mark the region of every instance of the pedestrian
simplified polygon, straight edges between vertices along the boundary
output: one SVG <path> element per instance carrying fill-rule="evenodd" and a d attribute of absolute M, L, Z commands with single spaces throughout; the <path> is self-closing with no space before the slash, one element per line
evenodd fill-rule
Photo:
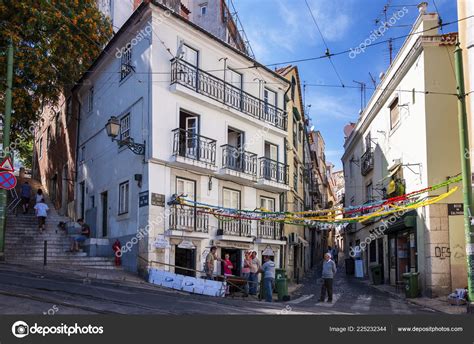
<path fill-rule="evenodd" d="M 338 263 L 338 257 L 339 249 L 337 243 L 332 250 L 332 257 L 337 267 Z"/>
<path fill-rule="evenodd" d="M 257 253 L 258 252 L 254 251 L 251 253 L 250 260 L 250 266 L 249 287 L 249 294 L 252 295 L 257 295 L 258 283 L 258 273 L 260 269 L 260 262 L 258 258 L 257 257 Z"/>
<path fill-rule="evenodd" d="M 35 204 L 39 203 L 44 197 L 42 189 L 38 189 L 36 194 L 35 197 Z"/>
<path fill-rule="evenodd" d="M 26 214 L 28 212 L 29 208 L 30 199 L 32 191 L 32 189 L 28 182 L 26 181 L 21 185 L 20 190 L 20 194 L 23 211 L 23 214 Z"/>
<path fill-rule="evenodd" d="M 34 207 L 38 221 L 38 225 L 40 233 L 42 233 L 45 229 L 45 224 L 47 216 L 47 212 L 49 209 L 43 198 Z"/>
<path fill-rule="evenodd" d="M 246 250 L 241 272 L 242 276 L 247 282 L 244 289 L 245 290 L 245 294 L 248 295 L 249 293 L 249 283 L 248 283 L 250 276 L 251 253 L 252 252 L 247 251 Z"/>
<path fill-rule="evenodd" d="M 112 246 L 113 252 L 114 250 L 115 262 L 115 266 L 121 266 L 121 258 L 122 254 L 121 249 L 121 244 L 118 238 L 116 240 Z"/>
<path fill-rule="evenodd" d="M 232 275 L 233 265 L 231 261 L 230 260 L 230 256 L 229 254 L 225 254 L 223 264 L 224 275 L 226 276 L 230 276 Z"/>
<path fill-rule="evenodd" d="M 322 276 L 323 282 L 321 290 L 320 303 L 325 301 L 326 293 L 327 291 L 328 298 L 327 302 L 332 302 L 333 298 L 333 280 L 337 271 L 335 262 L 331 258 L 331 253 L 326 253 L 324 257 L 323 267 L 322 272 Z"/>
<path fill-rule="evenodd" d="M 72 242 L 70 252 L 78 252 L 79 250 L 79 243 L 83 243 L 89 238 L 91 233 L 90 226 L 84 222 L 85 221 L 81 218 L 76 221 L 80 224 L 81 228 L 81 233 L 78 235 L 74 236 Z"/>
<path fill-rule="evenodd" d="M 270 258 L 270 256 L 263 256 L 264 263 L 263 264 L 259 270 L 259 271 L 263 273 L 263 279 L 264 293 L 265 301 L 268 302 L 272 302 L 273 300 L 273 288 L 275 277 L 275 264 Z"/>
<path fill-rule="evenodd" d="M 206 258 L 204 266 L 204 271 L 206 274 L 206 279 L 211 280 L 213 280 L 213 275 L 215 263 L 216 260 L 221 260 L 221 259 L 217 257 L 217 247 L 213 246 L 212 246 Z"/>
<path fill-rule="evenodd" d="M 226 280 L 228 276 L 232 276 L 233 265 L 231 261 L 230 260 L 230 256 L 229 254 L 225 254 L 223 262 L 223 267 L 225 279 L 226 277 Z M 230 286 L 227 282 L 226 293 L 227 295 L 230 294 Z"/>

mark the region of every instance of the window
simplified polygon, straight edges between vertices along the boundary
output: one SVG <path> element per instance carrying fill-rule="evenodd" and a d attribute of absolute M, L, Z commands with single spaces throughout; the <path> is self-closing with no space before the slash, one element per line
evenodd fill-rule
<path fill-rule="evenodd" d="M 227 70 L 227 76 L 226 81 L 237 88 L 242 89 L 242 74 L 239 73 L 230 68 L 228 69 Z"/>
<path fill-rule="evenodd" d="M 87 106 L 88 112 L 91 112 L 93 110 L 94 94 L 94 87 L 89 88 L 88 97 Z"/>
<path fill-rule="evenodd" d="M 391 129 L 395 129 L 394 128 L 399 122 L 400 116 L 399 112 L 399 108 L 398 103 L 399 105 L 399 101 L 398 97 L 391 103 L 390 108 L 390 119 Z"/>
<path fill-rule="evenodd" d="M 223 191 L 223 205 L 225 208 L 236 209 L 240 209 L 240 192 L 235 190 L 224 188 Z"/>
<path fill-rule="evenodd" d="M 79 158 L 80 163 L 84 163 L 85 159 L 85 151 L 86 147 L 84 146 L 82 146 L 80 152 L 80 160 Z"/>
<path fill-rule="evenodd" d="M 278 161 L 278 146 L 267 142 L 265 142 L 265 150 L 264 155 L 265 153 L 265 158 L 272 159 L 270 160 Z"/>
<path fill-rule="evenodd" d="M 293 118 L 293 146 L 296 148 L 298 144 L 298 129 L 297 122 L 294 116 Z"/>
<path fill-rule="evenodd" d="M 47 131 L 47 148 L 49 148 L 51 143 L 51 128 L 52 127 L 48 126 Z"/>
<path fill-rule="evenodd" d="M 195 183 L 195 181 L 181 178 L 177 178 L 176 181 L 177 181 L 176 188 L 176 193 L 179 195 L 185 195 L 187 199 L 196 200 Z"/>
<path fill-rule="evenodd" d="M 294 76 L 292 76 L 291 85 L 291 98 L 294 102 L 295 98 L 296 81 L 296 80 Z"/>
<path fill-rule="evenodd" d="M 298 162 L 295 158 L 294 160 L 294 190 L 297 191 L 298 189 Z"/>
<path fill-rule="evenodd" d="M 130 115 L 129 113 L 120 119 L 120 138 L 121 140 L 125 140 L 130 138 Z"/>
<path fill-rule="evenodd" d="M 57 112 L 55 118 L 55 132 L 56 136 L 60 136 L 61 132 L 60 114 L 60 112 Z"/>
<path fill-rule="evenodd" d="M 131 43 L 129 43 L 123 48 L 123 52 L 121 56 L 121 79 L 119 80 L 122 80 L 130 74 L 132 70 L 132 47 Z"/>
<path fill-rule="evenodd" d="M 43 140 L 42 136 L 39 140 L 38 149 L 39 153 L 38 151 L 39 159 L 43 158 L 42 157 L 43 147 Z"/>
<path fill-rule="evenodd" d="M 261 208 L 272 212 L 275 211 L 275 199 L 265 197 L 261 197 L 260 200 L 260 206 Z"/>
<path fill-rule="evenodd" d="M 369 132 L 365 138 L 365 149 L 366 151 L 370 150 L 372 145 L 371 144 L 371 133 Z"/>
<path fill-rule="evenodd" d="M 270 109 L 271 106 L 274 107 L 276 106 L 276 101 L 277 97 L 276 92 L 270 90 L 266 88 L 264 90 L 264 95 L 265 113 L 267 114 L 273 110 L 274 109 Z"/>
<path fill-rule="evenodd" d="M 207 3 L 202 4 L 198 5 L 200 6 L 200 13 L 202 16 L 206 15 L 207 11 Z"/>
<path fill-rule="evenodd" d="M 70 123 L 69 122 L 72 116 L 72 96 L 68 97 L 66 104 L 66 123 Z"/>
<path fill-rule="evenodd" d="M 183 55 L 182 59 L 187 62 L 193 66 L 198 66 L 198 60 L 199 54 L 197 50 L 193 48 L 192 48 L 188 45 L 183 43 L 182 45 L 182 49 Z"/>
<path fill-rule="evenodd" d="M 129 181 L 122 183 L 119 186 L 119 208 L 118 212 L 119 214 L 120 215 L 128 213 L 129 209 Z"/>
<path fill-rule="evenodd" d="M 371 181 L 370 183 L 366 185 L 366 200 L 367 202 L 371 202 L 373 198 L 373 185 Z"/>

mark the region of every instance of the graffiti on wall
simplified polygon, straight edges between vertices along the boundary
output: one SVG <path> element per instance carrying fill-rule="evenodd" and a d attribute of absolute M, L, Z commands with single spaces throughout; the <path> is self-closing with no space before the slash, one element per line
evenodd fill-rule
<path fill-rule="evenodd" d="M 449 247 L 445 246 L 436 246 L 435 249 L 435 256 L 440 259 L 443 260 L 451 257 L 451 251 Z"/>

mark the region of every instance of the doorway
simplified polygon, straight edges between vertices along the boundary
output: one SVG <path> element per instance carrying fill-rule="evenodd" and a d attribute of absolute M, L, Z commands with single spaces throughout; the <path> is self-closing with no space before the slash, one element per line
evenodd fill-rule
<path fill-rule="evenodd" d="M 377 240 L 378 250 L 378 263 L 381 267 L 381 280 L 383 284 L 385 282 L 384 273 L 384 253 L 383 242 L 383 238 L 381 238 Z"/>
<path fill-rule="evenodd" d="M 242 251 L 238 249 L 234 249 L 222 248 L 221 251 L 221 258 L 224 259 L 225 255 L 229 254 L 231 263 L 232 262 L 233 267 L 232 271 L 232 275 L 239 276 L 241 275 L 241 267 L 242 255 Z M 221 263 L 221 274 L 224 275 L 223 263 L 222 265 Z"/>
<path fill-rule="evenodd" d="M 199 118 L 198 116 L 181 110 L 180 113 L 179 126 L 180 130 L 179 147 L 179 152 L 180 156 L 186 157 L 199 160 L 200 153 L 199 148 Z"/>
<path fill-rule="evenodd" d="M 107 237 L 108 235 L 108 194 L 107 192 L 103 192 L 102 194 L 101 192 L 101 203 L 102 211 L 101 215 L 102 219 L 101 223 L 102 225 L 102 237 Z"/>
<path fill-rule="evenodd" d="M 195 268 L 196 254 L 196 249 L 188 249 L 180 248 L 176 246 L 175 251 L 175 273 L 181 275 L 195 277 L 196 275 L 195 271 L 193 271 Z M 186 270 L 191 268 L 192 270 Z"/>

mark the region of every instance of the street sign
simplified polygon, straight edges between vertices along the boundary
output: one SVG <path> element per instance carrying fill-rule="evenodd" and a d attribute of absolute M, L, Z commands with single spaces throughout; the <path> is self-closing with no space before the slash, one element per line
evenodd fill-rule
<path fill-rule="evenodd" d="M 0 189 L 3 189 L 10 190 L 16 187 L 17 181 L 16 177 L 11 173 L 9 172 L 0 172 Z"/>
<path fill-rule="evenodd" d="M 0 164 L 0 170 L 4 170 L 9 172 L 13 172 L 14 171 L 13 164 L 10 158 L 11 157 L 6 157 Z"/>
<path fill-rule="evenodd" d="M 148 191 L 144 191 L 139 193 L 139 207 L 145 207 L 149 205 L 149 193 Z"/>
<path fill-rule="evenodd" d="M 458 203 L 454 204 L 448 204 L 448 215 L 451 216 L 455 216 L 464 215 L 464 207 L 462 203 Z"/>

